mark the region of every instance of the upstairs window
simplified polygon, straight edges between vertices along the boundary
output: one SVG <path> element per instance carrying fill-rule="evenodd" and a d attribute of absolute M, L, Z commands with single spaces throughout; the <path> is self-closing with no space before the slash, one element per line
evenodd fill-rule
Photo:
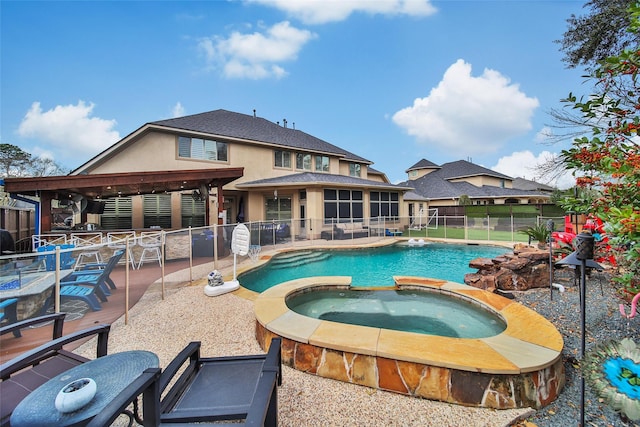
<path fill-rule="evenodd" d="M 274 166 L 276 167 L 283 168 L 291 168 L 291 153 L 287 151 L 283 151 L 277 150 L 273 153 L 275 153 L 274 158 L 275 158 L 274 162 Z"/>
<path fill-rule="evenodd" d="M 178 139 L 178 157 L 212 161 L 228 161 L 228 148 L 226 143 L 217 141 L 198 138 L 193 138 L 180 136 Z"/>
<path fill-rule="evenodd" d="M 315 171 L 318 172 L 329 172 L 329 158 L 328 156 L 316 155 L 315 158 Z"/>
<path fill-rule="evenodd" d="M 309 170 L 309 172 L 312 168 L 312 158 L 311 154 L 296 153 L 296 169 L 303 170 Z"/>
<path fill-rule="evenodd" d="M 361 165 L 356 163 L 352 163 L 350 164 L 349 165 L 349 175 L 353 177 L 361 177 Z"/>

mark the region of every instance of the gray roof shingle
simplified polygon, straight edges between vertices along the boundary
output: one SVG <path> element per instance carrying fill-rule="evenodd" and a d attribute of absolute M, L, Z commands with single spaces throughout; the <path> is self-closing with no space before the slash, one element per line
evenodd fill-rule
<path fill-rule="evenodd" d="M 463 160 L 444 164 L 440 168 L 417 179 L 403 182 L 398 185 L 413 187 L 413 191 L 404 196 L 408 201 L 412 196 L 417 201 L 419 197 L 429 199 L 455 199 L 462 195 L 466 195 L 472 198 L 503 197 L 534 196 L 548 196 L 547 192 L 512 188 L 505 188 L 494 186 L 477 186 L 465 181 L 453 182 L 450 180 L 482 175 L 512 180 L 509 176 L 485 168 Z"/>
<path fill-rule="evenodd" d="M 343 175 L 338 175 L 323 173 L 305 172 L 277 177 L 269 178 L 236 184 L 240 188 L 260 186 L 287 185 L 303 184 L 304 185 L 316 183 L 354 186 L 365 187 L 378 187 L 382 188 L 395 189 L 399 191 L 410 188 L 407 186 L 392 184 Z"/>
<path fill-rule="evenodd" d="M 370 164 L 372 162 L 318 138 L 296 129 L 282 126 L 262 118 L 220 109 L 213 111 L 175 118 L 152 122 L 148 125 L 153 125 L 226 137 L 243 139 L 271 144 L 284 147 L 312 152 L 319 152 L 342 156 L 346 159 Z"/>
<path fill-rule="evenodd" d="M 521 189 L 526 190 L 535 190 L 551 192 L 555 189 L 548 185 L 534 181 L 529 180 L 522 178 L 515 178 L 513 181 L 513 188 Z"/>
<path fill-rule="evenodd" d="M 441 167 L 436 164 L 423 158 L 415 164 L 406 170 L 405 169 L 405 173 L 407 173 L 412 170 L 425 169 L 438 169 Z"/>
<path fill-rule="evenodd" d="M 448 179 L 463 178 L 482 175 L 496 177 L 498 178 L 512 180 L 512 178 L 508 176 L 492 170 L 464 160 L 457 161 L 446 163 L 441 166 L 441 170 L 443 174 L 443 178 Z"/>

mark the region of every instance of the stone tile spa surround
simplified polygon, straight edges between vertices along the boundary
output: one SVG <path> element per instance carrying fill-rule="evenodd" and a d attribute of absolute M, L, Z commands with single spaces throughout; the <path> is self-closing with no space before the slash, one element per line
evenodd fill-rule
<path fill-rule="evenodd" d="M 285 302 L 289 296 L 320 289 L 350 289 L 351 278 L 342 276 L 311 277 L 290 281 L 273 287 L 260 294 L 255 301 L 256 338 L 264 350 L 273 336 L 282 337 L 283 362 L 295 369 L 319 376 L 417 397 L 463 405 L 501 409 L 530 407 L 540 408 L 550 403 L 557 397 L 565 383 L 565 375 L 561 355 L 563 344 L 562 336 L 552 324 L 543 317 L 519 303 L 496 294 L 462 284 L 447 281 L 414 277 L 394 277 L 397 289 L 420 290 L 445 293 L 481 306 L 502 318 L 508 327 L 496 336 L 474 339 L 452 338 L 326 321 L 301 315 L 290 310 Z"/>

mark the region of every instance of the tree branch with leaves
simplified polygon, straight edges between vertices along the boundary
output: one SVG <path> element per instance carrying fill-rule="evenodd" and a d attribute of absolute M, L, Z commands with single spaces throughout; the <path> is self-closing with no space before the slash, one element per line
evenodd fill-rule
<path fill-rule="evenodd" d="M 5 177 L 53 176 L 54 175 L 64 175 L 69 172 L 52 159 L 45 157 L 37 157 L 12 144 L 0 143 L 0 176 Z"/>
<path fill-rule="evenodd" d="M 621 274 L 614 279 L 630 292 L 640 291 L 640 94 L 640 44 L 634 49 L 623 51 L 600 62 L 590 77 L 595 81 L 595 94 L 579 98 L 571 93 L 564 101 L 580 114 L 590 128 L 588 134 L 575 139 L 570 149 L 561 152 L 563 163 L 576 177 L 576 184 L 581 190 L 580 197 L 566 198 L 562 204 L 567 210 L 595 214 L 603 220 L 612 244 L 621 251 L 623 264 Z M 630 31 L 636 34 L 640 25 L 640 5 L 634 2 L 633 6 L 628 10 Z M 624 87 L 624 95 L 619 97 L 620 89 Z"/>

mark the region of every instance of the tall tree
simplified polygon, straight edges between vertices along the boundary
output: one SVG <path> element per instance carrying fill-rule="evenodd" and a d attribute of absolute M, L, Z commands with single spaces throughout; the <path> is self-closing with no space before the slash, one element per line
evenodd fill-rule
<path fill-rule="evenodd" d="M 51 158 L 40 156 L 42 157 L 33 158 L 29 170 L 29 175 L 38 177 L 40 176 L 44 176 L 65 175 L 69 173 L 69 170 L 63 167 L 56 162 Z"/>
<path fill-rule="evenodd" d="M 616 56 L 625 49 L 640 44 L 640 33 L 629 31 L 634 22 L 629 11 L 630 7 L 638 4 L 638 0 L 590 0 L 583 6 L 590 12 L 581 16 L 572 15 L 567 20 L 568 28 L 562 39 L 554 41 L 560 45 L 560 51 L 565 54 L 563 60 L 569 68 L 584 67 L 590 75 L 607 57 Z M 581 114 L 574 110 L 552 108 L 549 113 L 552 123 L 546 125 L 554 130 L 548 137 L 548 144 L 553 145 L 560 142 L 569 141 L 581 136 L 590 129 L 592 119 Z M 536 168 L 536 179 L 553 181 L 566 172 L 561 157 L 554 155 L 548 158 Z M 627 94 L 634 91 L 627 88 L 628 81 L 618 81 L 619 86 L 608 87 L 609 95 L 628 103 Z"/>
<path fill-rule="evenodd" d="M 0 143 L 0 167 L 2 168 L 0 172 L 4 177 L 24 176 L 31 162 L 32 156 L 18 147 L 10 144 Z"/>
<path fill-rule="evenodd" d="M 572 170 L 577 177 L 577 186 L 585 190 L 578 197 L 565 199 L 564 206 L 575 212 L 590 213 L 602 218 L 611 237 L 611 242 L 621 255 L 621 274 L 613 280 L 622 284 L 627 291 L 635 293 L 640 291 L 640 146 L 638 139 L 640 127 L 640 42 L 634 48 L 622 51 L 601 61 L 591 75 L 596 84 L 596 93 L 579 98 L 572 94 L 565 100 L 590 126 L 583 136 L 575 139 L 571 148 L 562 152 L 562 158 L 567 169 Z M 640 3 L 635 3 L 628 11 L 630 31 L 637 35 L 640 27 Z M 618 97 L 621 87 L 625 88 L 624 97 Z"/>
<path fill-rule="evenodd" d="M 640 34 L 627 32 L 630 22 L 628 8 L 638 2 L 634 0 L 590 0 L 584 5 L 591 11 L 586 15 L 580 16 L 572 15 L 567 21 L 569 29 L 563 34 L 563 39 L 555 41 L 561 45 L 560 49 L 565 55 L 563 61 L 571 68 L 583 66 L 588 69 L 593 69 L 598 62 L 636 45 L 640 42 Z"/>
<path fill-rule="evenodd" d="M 42 156 L 38 157 L 34 156 L 15 145 L 2 143 L 0 146 L 0 175 L 4 177 L 46 176 L 61 175 L 66 175 L 69 171 L 50 158 Z"/>

